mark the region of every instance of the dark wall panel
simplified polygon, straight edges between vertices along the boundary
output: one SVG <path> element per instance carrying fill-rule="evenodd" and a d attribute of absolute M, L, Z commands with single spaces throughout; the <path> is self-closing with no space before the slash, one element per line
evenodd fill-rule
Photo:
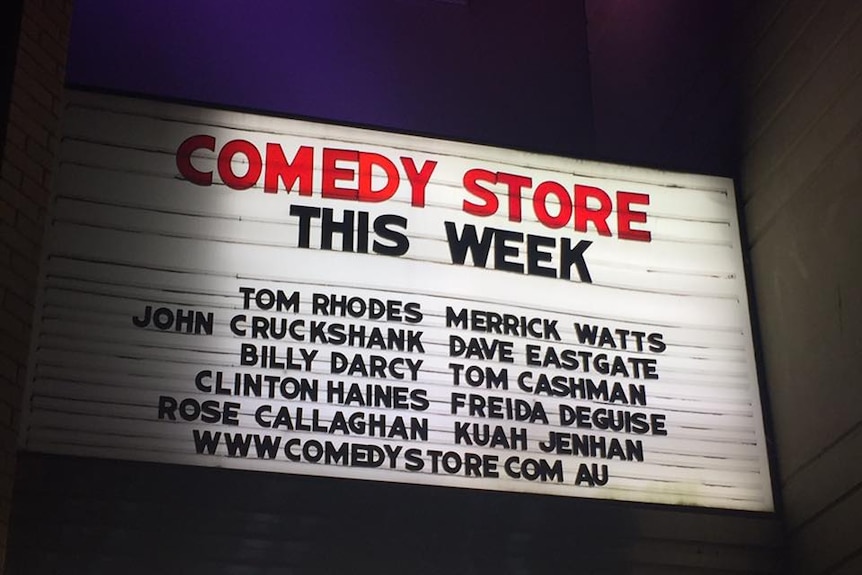
<path fill-rule="evenodd" d="M 754 3 L 743 0 L 653 0 L 646 2 L 635 0 L 586 0 L 597 158 L 620 163 L 632 163 L 673 170 L 735 176 L 738 153 L 737 140 L 741 109 L 738 91 L 739 70 L 743 60 L 744 22 L 757 8 Z"/>
<path fill-rule="evenodd" d="M 768 515 L 702 511 L 665 507 L 391 484 L 27 454 L 22 462 L 15 504 L 9 574 L 51 573 L 124 574 L 365 573 L 477 574 L 482 573 L 777 573 L 775 560 L 780 534 L 775 521 Z"/>

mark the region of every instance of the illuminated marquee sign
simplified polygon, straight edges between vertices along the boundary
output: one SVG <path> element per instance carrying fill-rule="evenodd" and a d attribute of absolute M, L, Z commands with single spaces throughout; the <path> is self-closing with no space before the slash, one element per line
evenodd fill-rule
<path fill-rule="evenodd" d="M 73 92 L 70 98 L 37 324 L 22 447 L 43 452 L 494 490 L 769 511 L 772 501 L 732 184 L 727 179 L 658 172 L 416 137 L 223 111 Z"/>

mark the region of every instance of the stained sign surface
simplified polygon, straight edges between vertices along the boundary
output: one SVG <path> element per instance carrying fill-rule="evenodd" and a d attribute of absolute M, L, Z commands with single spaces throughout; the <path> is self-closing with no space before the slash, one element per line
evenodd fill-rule
<path fill-rule="evenodd" d="M 42 452 L 481 489 L 755 510 L 773 509 L 732 182 L 726 179 L 646 170 L 389 133 L 111 96 L 70 92 L 49 236 L 22 439 L 24 449 Z"/>

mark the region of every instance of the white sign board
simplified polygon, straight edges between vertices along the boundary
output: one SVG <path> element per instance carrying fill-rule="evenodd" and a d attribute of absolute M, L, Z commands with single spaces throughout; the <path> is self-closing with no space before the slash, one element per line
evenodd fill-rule
<path fill-rule="evenodd" d="M 727 179 L 659 172 L 381 132 L 108 96 L 71 92 L 43 280 L 22 442 L 29 451 L 568 496 L 771 511 L 773 507 L 732 183 Z"/>

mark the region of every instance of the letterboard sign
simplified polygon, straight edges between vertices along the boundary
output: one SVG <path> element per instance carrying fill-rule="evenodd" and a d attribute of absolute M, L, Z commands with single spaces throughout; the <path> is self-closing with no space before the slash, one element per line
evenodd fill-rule
<path fill-rule="evenodd" d="M 727 179 L 654 171 L 376 131 L 104 95 L 70 92 L 43 276 L 22 436 L 23 448 L 40 452 L 516 492 L 769 511 L 772 500 L 732 182 Z"/>

